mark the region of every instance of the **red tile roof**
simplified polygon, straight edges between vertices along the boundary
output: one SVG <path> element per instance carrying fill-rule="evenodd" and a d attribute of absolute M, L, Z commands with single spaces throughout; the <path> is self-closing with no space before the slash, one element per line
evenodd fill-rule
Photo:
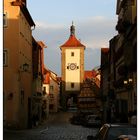
<path fill-rule="evenodd" d="M 74 36 L 76 35 L 70 35 L 69 39 L 61 46 L 60 45 L 60 49 L 62 47 L 84 47 L 85 49 L 85 46 L 81 43 L 79 42 L 81 41 L 77 40 L 78 39 Z"/>
<path fill-rule="evenodd" d="M 50 74 L 49 69 L 48 71 L 45 67 L 44 69 L 44 79 L 43 83 L 45 84 L 49 84 L 50 82 Z"/>
<path fill-rule="evenodd" d="M 109 52 L 109 48 L 101 48 L 101 51 L 105 53 L 108 53 Z"/>
<path fill-rule="evenodd" d="M 96 76 L 96 71 L 92 70 L 93 71 L 85 71 L 84 74 L 84 79 L 89 78 L 95 78 Z"/>
<path fill-rule="evenodd" d="M 37 41 L 37 42 L 41 48 L 47 48 L 47 46 L 41 41 Z"/>

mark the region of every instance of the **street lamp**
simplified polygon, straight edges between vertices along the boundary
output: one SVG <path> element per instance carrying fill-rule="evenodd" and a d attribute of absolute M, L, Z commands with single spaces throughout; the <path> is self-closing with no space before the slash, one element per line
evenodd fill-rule
<path fill-rule="evenodd" d="M 27 72 L 29 69 L 29 64 L 25 63 L 23 65 L 23 71 Z"/>
<path fill-rule="evenodd" d="M 124 80 L 123 82 L 126 87 L 127 89 L 128 87 L 128 89 L 132 87 L 133 78 L 132 80 L 132 78 L 127 79 L 129 80 Z"/>
<path fill-rule="evenodd" d="M 29 72 L 29 64 L 25 63 L 22 65 L 21 64 L 19 71 L 18 69 L 19 78 L 18 76 L 18 81 L 22 80 L 21 79 L 21 73 L 24 72 Z"/>
<path fill-rule="evenodd" d="M 129 83 L 127 82 L 129 81 L 125 80 L 123 81 L 124 85 L 127 85 Z"/>
<path fill-rule="evenodd" d="M 129 78 L 128 81 L 130 84 L 134 81 L 133 80 L 132 78 Z"/>
<path fill-rule="evenodd" d="M 132 92 L 133 80 L 132 78 L 128 78 L 128 79 L 123 81 L 123 82 L 125 86 L 128 91 L 128 102 L 130 102 L 129 104 L 129 108 L 132 112 L 133 108 L 133 104 L 132 106 L 133 102 Z"/>
<path fill-rule="evenodd" d="M 18 72 L 28 72 L 29 70 L 29 64 L 25 63 L 19 67 L 21 68 L 19 69 L 22 69 Z"/>

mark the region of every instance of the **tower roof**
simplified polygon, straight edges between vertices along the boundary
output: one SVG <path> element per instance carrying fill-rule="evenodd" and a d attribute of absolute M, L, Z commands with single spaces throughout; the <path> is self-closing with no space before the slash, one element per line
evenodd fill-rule
<path fill-rule="evenodd" d="M 72 26 L 70 28 L 70 36 L 68 40 L 61 46 L 60 47 L 60 48 L 65 47 L 84 47 L 85 49 L 85 47 L 75 36 L 75 26 L 74 26 L 72 21 Z"/>

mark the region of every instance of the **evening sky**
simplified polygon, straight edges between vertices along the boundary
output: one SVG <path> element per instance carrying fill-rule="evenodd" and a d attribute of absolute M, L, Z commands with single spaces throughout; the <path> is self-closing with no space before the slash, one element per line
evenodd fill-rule
<path fill-rule="evenodd" d="M 114 37 L 117 33 L 115 27 L 117 23 L 116 6 L 116 0 L 40 0 L 42 1 L 36 0 L 27 0 L 27 7 L 36 25 L 35 30 L 33 30 L 33 35 L 36 40 L 40 40 L 44 42 L 47 47 L 45 50 L 45 63 L 46 67 L 53 71 L 60 76 L 61 74 L 61 52 L 59 47 L 66 42 L 70 34 L 69 30 L 73 20 L 76 30 L 76 38 L 82 41 L 80 42 L 86 46 L 85 55 L 85 70 L 91 70 L 96 67 L 100 65 L 100 50 L 105 47 L 109 47 L 109 40 Z"/>

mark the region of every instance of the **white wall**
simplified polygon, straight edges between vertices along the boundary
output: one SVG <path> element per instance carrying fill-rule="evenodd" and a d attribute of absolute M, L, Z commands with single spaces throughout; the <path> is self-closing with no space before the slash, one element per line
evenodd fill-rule
<path fill-rule="evenodd" d="M 80 49 L 66 49 L 66 53 L 65 58 L 66 56 L 65 60 L 67 61 L 65 61 L 66 77 L 65 82 L 66 80 L 66 88 L 67 92 L 69 90 L 79 90 L 80 88 Z M 77 66 L 79 66 L 79 68 L 74 70 L 68 69 L 67 70 L 67 66 L 70 64 L 68 63 L 76 63 Z M 75 84 L 73 89 L 72 87 L 71 89 L 71 83 L 74 83 Z M 71 56 L 71 52 L 74 52 L 74 56 Z"/>

